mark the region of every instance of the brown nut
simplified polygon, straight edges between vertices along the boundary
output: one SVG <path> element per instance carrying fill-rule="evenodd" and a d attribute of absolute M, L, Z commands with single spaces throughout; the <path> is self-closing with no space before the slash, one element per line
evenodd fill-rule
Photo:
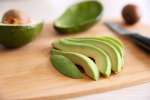
<path fill-rule="evenodd" d="M 22 12 L 18 10 L 14 9 L 10 9 L 12 10 L 8 10 L 5 14 L 4 12 L 4 16 L 2 18 L 2 23 L 9 24 L 26 24 L 31 22 L 30 18 Z"/>
<path fill-rule="evenodd" d="M 140 20 L 141 16 L 139 8 L 135 5 L 131 4 L 129 4 L 125 6 L 122 11 L 122 16 L 126 24 L 132 25 L 136 23 Z"/>

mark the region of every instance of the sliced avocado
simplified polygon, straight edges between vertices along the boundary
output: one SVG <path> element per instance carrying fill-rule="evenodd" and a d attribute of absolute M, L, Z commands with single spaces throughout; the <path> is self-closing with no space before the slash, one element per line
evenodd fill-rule
<path fill-rule="evenodd" d="M 110 44 L 105 41 L 103 41 L 99 39 L 100 40 L 96 39 L 91 39 L 85 38 L 82 38 L 78 39 L 67 39 L 70 41 L 75 42 L 79 42 L 87 44 L 92 45 L 99 48 L 100 49 L 104 50 L 109 56 L 111 59 L 112 67 L 112 71 L 116 72 L 116 73 L 121 71 L 122 69 L 122 60 L 121 56 L 116 48 L 115 48 Z"/>
<path fill-rule="evenodd" d="M 41 32 L 43 26 L 43 22 L 35 22 L 37 23 L 32 23 L 23 25 L 13 24 L 0 24 L 0 44 L 4 45 L 6 47 L 10 48 L 14 48 L 22 46 L 28 43 L 34 39 L 38 34 L 39 33 Z"/>
<path fill-rule="evenodd" d="M 66 76 L 73 78 L 83 78 L 83 76 L 81 72 L 80 71 L 73 62 L 66 57 L 61 55 L 51 55 L 51 61 L 54 67 L 61 73 Z"/>
<path fill-rule="evenodd" d="M 102 36 L 100 37 L 87 37 L 85 38 L 91 39 L 95 39 L 105 41 L 107 42 L 116 48 L 120 54 L 122 58 L 122 66 L 124 63 L 124 46 L 122 42 L 118 39 L 114 37 L 106 36 Z M 80 38 L 79 37 L 79 39 L 80 39 Z"/>
<path fill-rule="evenodd" d="M 98 39 L 101 39 L 99 40 L 105 41 L 109 43 L 117 49 L 121 56 L 122 58 L 124 55 L 124 49 L 121 45 L 117 44 L 120 42 L 117 43 L 116 41 L 118 40 L 114 41 L 115 39 L 116 38 L 103 37 L 102 37 Z"/>
<path fill-rule="evenodd" d="M 85 39 L 94 39 L 103 41 L 107 42 L 113 46 L 117 49 L 121 56 L 122 58 L 124 55 L 124 46 L 120 40 L 119 39 L 108 36 L 102 36 L 100 37 L 86 37 Z M 70 38 L 73 39 L 82 39 L 84 38 Z"/>
<path fill-rule="evenodd" d="M 122 42 L 118 39 L 113 37 L 107 36 L 102 36 L 102 38 L 107 39 L 108 39 L 115 42 L 116 44 L 120 45 L 120 47 L 124 48 L 124 46 Z"/>
<path fill-rule="evenodd" d="M 98 65 L 99 70 L 103 75 L 108 77 L 109 75 L 110 77 L 111 71 L 111 62 L 109 56 L 102 50 L 94 46 L 86 44 L 79 43 L 75 43 L 64 39 L 65 40 L 61 40 L 54 42 L 52 45 L 55 47 L 53 48 L 59 49 L 64 51 L 73 52 L 81 53 L 82 54 L 92 58 L 95 60 L 97 67 Z"/>
<path fill-rule="evenodd" d="M 122 60 L 122 67 L 124 64 L 124 45 L 123 44 L 119 39 L 111 37 L 105 36 L 102 37 L 98 39 L 100 39 L 107 42 L 111 44 L 117 49 L 121 56 Z"/>
<path fill-rule="evenodd" d="M 87 75 L 91 78 L 95 80 L 98 80 L 99 76 L 99 71 L 95 63 L 89 58 L 88 57 L 78 53 L 72 52 L 66 52 L 54 49 L 52 49 L 51 52 L 52 56 L 53 54 L 58 55 L 62 55 L 66 57 L 72 61 L 74 63 L 81 66 L 81 68 L 82 66 L 84 70 Z"/>
<path fill-rule="evenodd" d="M 63 15 L 59 17 L 55 22 L 54 20 L 54 28 L 59 32 L 65 33 L 76 32 L 82 31 L 88 28 L 98 21 L 101 17 L 103 9 L 103 7 L 101 3 L 100 2 L 100 1 L 95 0 L 91 0 L 89 1 L 85 1 L 78 3 L 74 5 L 73 5 L 66 10 Z"/>

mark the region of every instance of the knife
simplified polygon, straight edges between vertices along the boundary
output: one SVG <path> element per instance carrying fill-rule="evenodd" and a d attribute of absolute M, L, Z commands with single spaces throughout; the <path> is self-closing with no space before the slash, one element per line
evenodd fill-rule
<path fill-rule="evenodd" d="M 139 34 L 140 33 L 131 32 L 125 29 L 119 25 L 115 23 L 109 22 L 105 22 L 105 24 L 108 28 L 114 32 L 115 32 L 121 35 L 129 37 L 134 43 L 140 47 L 145 51 L 150 54 L 150 37 L 146 37 Z"/>

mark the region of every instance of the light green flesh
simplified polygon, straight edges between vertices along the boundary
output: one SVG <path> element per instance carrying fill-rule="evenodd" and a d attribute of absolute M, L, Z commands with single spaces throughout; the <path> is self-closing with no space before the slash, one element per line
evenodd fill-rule
<path fill-rule="evenodd" d="M 90 77 L 95 80 L 98 80 L 99 78 L 99 71 L 95 63 L 89 58 L 81 54 L 73 52 L 66 52 L 54 49 L 52 49 L 51 52 L 52 54 L 61 55 L 62 55 L 68 58 L 74 63 L 81 66 L 81 68 L 82 66 L 86 74 Z"/>
<path fill-rule="evenodd" d="M 119 39 L 108 36 L 103 36 L 102 38 L 108 39 L 115 42 L 116 44 L 120 45 L 121 48 L 124 48 L 124 45 L 123 44 Z"/>
<path fill-rule="evenodd" d="M 100 16 L 102 13 L 103 9 L 102 4 L 98 1 L 92 0 L 94 1 L 86 1 L 78 3 L 74 5 L 73 5 L 65 11 L 63 15 L 58 18 L 54 23 L 54 25 L 58 31 L 69 32 L 79 31 L 85 28 L 85 27 L 89 27 L 91 23 L 92 24 L 95 23 L 100 17 Z"/>
<path fill-rule="evenodd" d="M 43 21 L 33 21 L 33 22 L 25 24 L 10 24 L 0 23 L 0 27 L 33 27 L 40 23 L 43 23 Z"/>
<path fill-rule="evenodd" d="M 85 39 L 94 39 L 103 41 L 107 42 L 113 46 L 115 47 L 113 48 L 116 48 L 120 54 L 121 55 L 122 63 L 123 66 L 124 62 L 124 46 L 122 42 L 118 39 L 114 37 L 104 36 L 100 36 L 102 37 L 88 37 L 84 38 Z M 73 39 L 83 39 L 83 38 L 70 38 Z"/>
<path fill-rule="evenodd" d="M 101 37 L 103 38 L 99 38 L 100 40 L 105 41 L 111 44 L 117 49 L 121 56 L 122 58 L 124 55 L 124 48 L 117 43 L 115 43 L 117 42 L 109 38 Z"/>
<path fill-rule="evenodd" d="M 81 72 L 80 71 L 73 62 L 66 57 L 61 55 L 51 55 L 51 61 L 54 67 L 61 73 L 66 76 L 73 78 L 83 78 L 83 76 Z"/>
<path fill-rule="evenodd" d="M 65 40 L 59 40 L 61 41 L 57 41 L 53 43 L 54 48 L 56 48 L 64 51 L 73 52 L 80 53 L 89 57 L 93 58 L 95 60 L 96 64 L 99 69 L 99 70 L 101 73 L 102 74 L 105 76 L 110 76 L 111 72 L 111 61 L 109 57 L 103 50 L 99 49 L 96 47 L 91 45 L 79 43 L 76 43 Z"/>
<path fill-rule="evenodd" d="M 100 37 L 93 37 L 79 38 L 70 38 L 73 39 L 92 39 L 99 40 L 107 42 L 112 45 L 117 49 L 123 59 L 124 53 L 124 46 L 120 40 L 118 39 L 107 36 L 102 36 Z"/>
<path fill-rule="evenodd" d="M 87 44 L 92 45 L 99 48 L 100 49 L 104 50 L 109 56 L 111 59 L 112 67 L 112 71 L 116 72 L 116 73 L 121 71 L 122 69 L 122 60 L 121 56 L 116 48 L 115 48 L 110 44 L 104 41 L 99 40 L 97 39 L 93 39 L 84 38 L 80 39 L 69 39 L 70 41 L 78 43 L 78 42 L 81 43 L 79 42 Z"/>
<path fill-rule="evenodd" d="M 118 39 L 117 39 L 110 37 L 105 37 L 107 36 L 103 37 L 100 39 L 106 41 L 110 43 L 117 49 L 121 56 L 122 62 L 122 67 L 124 64 L 124 46 L 122 42 Z"/>

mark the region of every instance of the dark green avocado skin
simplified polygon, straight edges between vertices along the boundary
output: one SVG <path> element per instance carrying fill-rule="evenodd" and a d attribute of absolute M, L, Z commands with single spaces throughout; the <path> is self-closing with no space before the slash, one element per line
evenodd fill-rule
<path fill-rule="evenodd" d="M 70 33 L 74 33 L 84 31 L 92 26 L 101 19 L 101 18 L 103 11 L 103 6 L 100 1 L 95 0 L 93 0 L 88 1 L 83 1 L 74 5 L 73 5 L 64 12 L 59 18 L 55 20 L 53 25 L 55 30 L 59 33 L 64 33 L 62 34 Z"/>
<path fill-rule="evenodd" d="M 15 48 L 20 47 L 32 41 L 41 31 L 43 27 L 43 22 L 41 22 L 34 25 L 20 26 L 10 26 L 12 25 L 8 26 L 10 25 L 6 26 L 0 26 L 0 45 L 1 43 L 4 47 L 9 48 Z"/>
<path fill-rule="evenodd" d="M 53 26 L 55 30 L 57 30 L 58 33 L 66 34 L 69 33 L 67 34 L 71 33 L 74 33 L 81 32 L 86 30 L 92 26 L 98 21 L 96 20 L 89 22 L 88 23 L 84 25 L 80 25 L 72 28 L 63 28 L 55 26 L 56 25 Z"/>

